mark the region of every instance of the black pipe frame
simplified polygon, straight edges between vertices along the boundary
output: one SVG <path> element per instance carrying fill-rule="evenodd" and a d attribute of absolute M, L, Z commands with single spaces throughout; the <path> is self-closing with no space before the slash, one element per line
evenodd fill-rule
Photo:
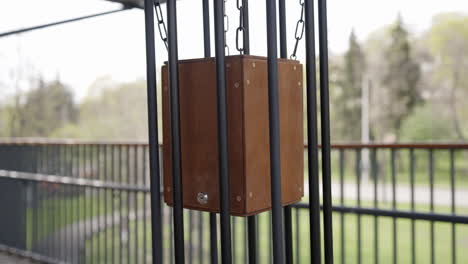
<path fill-rule="evenodd" d="M 131 9 L 133 7 L 127 6 L 123 6 L 125 7 L 115 10 L 109 11 L 83 16 L 65 20 L 49 23 L 36 26 L 29 27 L 11 31 L 0 33 L 0 38 L 18 34 L 24 33 L 41 29 L 44 29 L 50 27 L 64 24 L 83 20 L 97 17 L 115 13 Z"/>
<path fill-rule="evenodd" d="M 329 85 L 328 62 L 327 17 L 327 0 L 318 0 L 319 41 L 320 80 L 320 96 L 321 118 L 322 159 L 322 173 L 323 195 L 323 208 L 324 230 L 324 249 L 325 263 L 329 264 L 333 263 L 333 248 L 332 217 L 332 204 L 331 181 L 331 167 L 330 154 L 331 150 L 330 145 L 330 120 L 329 97 Z"/>
<path fill-rule="evenodd" d="M 168 59 L 169 81 L 170 98 L 171 120 L 172 167 L 173 185 L 173 206 L 174 242 L 175 264 L 181 264 L 185 263 L 184 242 L 183 198 L 182 174 L 181 167 L 181 150 L 180 127 L 179 89 L 178 58 L 177 27 L 177 21 L 176 0 L 167 0 L 167 7 L 168 33 Z"/>
<path fill-rule="evenodd" d="M 204 54 L 205 58 L 211 58 L 211 42 L 210 23 L 210 19 L 209 0 L 203 0 L 202 6 L 203 8 L 203 23 L 204 45 Z M 216 213 L 209 213 L 210 235 L 210 264 L 218 264 L 218 250 L 217 241 L 218 243 L 217 234 L 217 220 Z"/>
<path fill-rule="evenodd" d="M 215 43 L 216 73 L 217 101 L 218 135 L 219 169 L 219 183 L 220 205 L 221 248 L 222 264 L 230 264 L 232 261 L 230 211 L 230 186 L 228 158 L 228 142 L 227 119 L 226 83 L 225 60 L 224 18 L 223 9 L 224 11 L 224 0 L 214 0 Z"/>
<path fill-rule="evenodd" d="M 310 208 L 309 213 L 310 229 L 311 263 L 321 263 L 321 249 L 320 208 L 319 185 L 318 133 L 317 106 L 317 93 L 315 39 L 315 31 L 314 4 L 313 0 L 305 0 L 304 4 L 306 35 L 305 33 L 306 49 L 306 81 L 307 85 L 306 89 L 307 95 L 307 137 L 309 146 L 307 150 L 308 160 L 308 168 L 310 168 L 308 173 L 309 179 Z"/>
<path fill-rule="evenodd" d="M 145 26 L 146 40 L 147 94 L 148 120 L 149 150 L 150 169 L 151 207 L 152 215 L 151 213 L 152 243 L 153 263 L 158 264 L 162 263 L 162 233 L 161 210 L 160 179 L 158 135 L 157 99 L 156 86 L 156 70 L 155 47 L 154 18 L 153 9 L 153 0 L 145 0 Z"/>
<path fill-rule="evenodd" d="M 283 210 L 284 215 L 285 241 L 285 253 L 286 263 L 293 263 L 292 225 L 292 211 L 291 206 L 285 206 Z M 280 49 L 280 58 L 287 59 L 287 38 L 286 15 L 286 7 L 285 0 L 279 0 L 279 17 Z"/>
<path fill-rule="evenodd" d="M 273 260 L 274 264 L 279 264 L 284 263 L 284 241 L 283 226 L 281 182 L 280 145 L 280 133 L 279 110 L 278 77 L 277 35 L 276 0 L 266 0 L 267 45 L 268 61 L 268 90 L 269 112 L 269 130 L 270 152 L 271 187 L 272 221 L 273 245 Z"/>

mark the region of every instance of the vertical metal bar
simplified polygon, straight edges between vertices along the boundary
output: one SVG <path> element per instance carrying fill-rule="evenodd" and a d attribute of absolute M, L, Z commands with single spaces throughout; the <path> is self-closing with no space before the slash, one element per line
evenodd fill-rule
<path fill-rule="evenodd" d="M 74 233 L 72 231 L 72 249 L 77 247 L 76 243 L 78 242 L 75 238 L 79 236 L 79 234 L 83 232 L 86 233 L 86 222 L 85 222 L 82 227 L 79 223 L 80 220 L 86 221 L 86 190 L 85 188 L 76 187 L 71 190 L 75 192 L 72 196 L 72 200 L 76 200 L 75 205 L 76 214 L 76 218 L 72 218 L 72 223 L 76 223 Z M 81 174 L 84 166 L 84 162 L 80 162 L 80 145 L 75 145 L 76 149 L 75 156 L 76 154 L 75 171 L 75 178 L 81 178 Z M 80 252 L 77 250 L 73 250 L 75 253 L 71 260 L 79 261 L 80 257 Z M 81 148 L 84 154 L 84 144 Z M 83 210 L 83 217 L 82 215 L 81 210 Z M 86 258 L 86 254 L 82 257 Z"/>
<path fill-rule="evenodd" d="M 414 149 L 410 149 L 410 174 L 411 204 L 411 212 L 415 212 L 415 211 L 414 180 L 415 160 Z M 412 260 L 412 264 L 416 264 L 416 243 L 415 236 L 416 238 L 415 229 L 415 220 L 411 218 L 411 239 L 412 243 L 411 244 Z"/>
<path fill-rule="evenodd" d="M 361 171 L 360 167 L 361 161 L 361 149 L 356 149 L 356 160 L 355 167 L 357 183 L 357 207 L 361 209 Z M 361 215 L 357 213 L 357 262 L 355 263 L 362 263 L 362 242 L 361 221 Z"/>
<path fill-rule="evenodd" d="M 130 241 L 131 235 L 130 219 L 131 205 L 130 200 L 131 196 L 131 192 L 130 191 L 126 191 L 125 193 L 126 197 L 126 220 L 127 236 L 126 243 L 127 259 L 127 263 L 130 263 L 131 255 Z M 130 167 L 131 167 L 131 159 L 130 152 L 131 148 L 129 144 L 126 147 L 126 174 L 127 172 L 126 179 L 126 184 L 129 185 L 130 183 L 130 178 L 132 174 Z"/>
<path fill-rule="evenodd" d="M 300 234 L 301 236 L 300 227 L 300 210 L 301 209 L 297 208 L 295 210 L 295 220 L 296 244 L 296 263 L 301 263 L 301 250 L 300 252 L 301 244 L 301 239 Z"/>
<path fill-rule="evenodd" d="M 204 263 L 204 257 L 203 253 L 204 245 L 204 241 L 203 236 L 204 232 L 203 227 L 203 214 L 200 210 L 198 213 L 198 238 L 199 244 L 198 257 L 198 263 L 200 264 Z"/>
<path fill-rule="evenodd" d="M 138 208 L 138 196 L 139 192 L 135 191 L 134 193 L 133 191 L 134 203 L 134 228 L 134 263 L 139 263 L 139 257 L 138 259 L 139 251 L 139 242 L 138 244 L 139 236 L 139 230 L 138 225 L 139 221 L 138 214 L 139 213 Z M 138 177 L 139 179 L 138 160 L 139 160 L 138 153 L 139 153 L 138 149 L 139 149 L 137 145 L 135 145 L 133 149 L 134 151 L 134 172 L 133 174 L 135 187 L 139 184 Z"/>
<path fill-rule="evenodd" d="M 233 217 L 232 220 L 232 224 L 231 222 L 232 228 L 232 248 L 233 246 L 232 261 L 233 263 L 237 263 L 236 258 L 237 253 L 236 255 L 237 250 L 236 248 L 237 242 L 237 235 L 236 226 L 237 220 L 236 222 L 236 217 Z"/>
<path fill-rule="evenodd" d="M 147 226 L 146 222 L 147 214 L 146 216 L 147 204 L 147 194 L 143 193 L 143 227 L 143 258 L 146 262 L 147 258 L 147 230 L 146 226 Z M 143 148 L 142 159 L 142 181 L 145 187 L 147 184 L 147 175 L 146 171 L 147 157 L 147 150 L 149 147 L 147 148 Z M 154 262 L 161 260 L 161 263 L 163 259 L 162 256 L 163 248 L 161 247 L 162 248 L 157 248 L 160 253 L 161 254 L 153 255 Z M 163 216 L 162 213 L 161 214 L 161 226 L 160 224 L 161 238 L 162 236 L 162 226 L 163 228 L 162 221 Z M 160 205 L 159 209 L 162 210 L 161 205 Z M 154 229 L 151 231 L 154 232 Z M 158 256 L 161 255 L 161 257 Z M 157 148 L 158 150 L 158 145 Z M 161 212 L 159 211 L 156 212 Z"/>
<path fill-rule="evenodd" d="M 104 251 L 105 257 L 103 262 L 108 263 L 108 229 L 109 225 L 108 220 L 108 189 L 105 189 L 104 192 L 104 221 L 104 238 L 105 236 L 104 243 Z M 108 175 L 108 165 L 109 161 L 108 150 L 109 146 L 108 145 L 104 145 L 104 179 L 102 179 L 106 182 L 109 182 Z"/>
<path fill-rule="evenodd" d="M 95 200 L 94 193 L 95 190 L 92 186 L 90 189 L 89 187 L 90 197 L 90 212 L 89 219 L 88 219 L 90 223 L 90 235 L 91 233 L 90 240 L 90 257 L 91 255 L 90 262 L 91 264 L 95 262 L 94 261 L 95 242 L 92 235 L 94 232 L 94 203 L 95 205 L 94 198 Z M 95 161 L 94 163 L 94 145 L 89 145 L 89 159 L 90 167 L 89 174 L 90 180 L 94 178 Z"/>
<path fill-rule="evenodd" d="M 371 173 L 374 183 L 374 205 L 373 205 L 375 209 L 378 209 L 378 204 L 379 200 L 378 193 L 378 183 L 377 162 L 377 150 L 372 148 L 371 153 Z M 379 263 L 379 240 L 378 236 L 379 232 L 378 223 L 378 216 L 375 216 L 374 219 L 374 263 L 377 264 Z"/>
<path fill-rule="evenodd" d="M 192 210 L 188 210 L 188 216 L 189 220 L 188 231 L 188 263 L 191 264 L 193 263 L 194 259 L 193 252 L 194 254 L 193 245 L 193 224 L 194 226 L 193 212 Z M 199 244 L 201 242 L 200 240 Z"/>
<path fill-rule="evenodd" d="M 394 149 L 392 149 L 391 152 L 391 171 L 392 191 L 392 209 L 396 211 L 396 168 L 395 159 L 396 153 Z M 398 262 L 397 247 L 397 224 L 396 217 L 393 217 L 392 221 L 393 227 L 393 263 L 395 264 Z"/>
<path fill-rule="evenodd" d="M 119 200 L 119 208 L 118 206 L 119 212 L 119 219 L 118 223 L 119 227 L 119 252 L 118 250 L 119 256 L 119 264 L 121 264 L 123 260 L 123 231 L 122 227 L 123 217 L 123 209 L 122 211 L 123 205 L 122 194 L 122 190 L 119 190 L 118 194 Z M 118 182 L 123 185 L 123 176 L 122 169 L 123 165 L 122 150 L 122 145 L 118 145 L 119 151 L 119 158 L 118 167 L 119 165 L 118 178 L 119 176 Z"/>
<path fill-rule="evenodd" d="M 243 44 L 244 50 L 244 54 L 248 55 L 249 53 L 250 55 L 250 39 L 249 20 L 249 1 L 247 0 L 242 0 L 243 11 L 243 15 L 244 35 Z"/>
<path fill-rule="evenodd" d="M 151 203 L 152 252 L 153 258 L 153 263 L 162 263 L 162 240 L 161 211 L 160 180 L 158 135 L 157 99 L 156 86 L 156 67 L 155 44 L 154 25 L 153 2 L 152 0 L 145 0 L 145 26 L 146 48 L 147 101 L 148 113 L 148 125 L 149 147 L 149 161 L 150 185 L 151 191 L 150 195 Z"/>
<path fill-rule="evenodd" d="M 340 205 L 344 207 L 344 170 L 345 154 L 343 149 L 339 149 L 339 165 L 340 187 Z M 345 263 L 346 256 L 345 243 L 345 216 L 342 212 L 340 215 L 341 239 L 340 243 L 341 253 L 341 264 Z"/>
<path fill-rule="evenodd" d="M 211 57 L 211 44 L 210 21 L 209 0 L 203 0 L 203 21 L 204 43 L 204 56 L 207 58 Z M 216 215 L 215 213 L 209 213 L 210 231 L 210 260 L 212 264 L 217 264 L 218 262 L 217 234 L 217 230 Z"/>
<path fill-rule="evenodd" d="M 115 234 L 115 195 L 116 191 L 111 189 L 110 193 L 111 197 L 111 204 L 112 230 L 111 234 L 112 238 L 111 257 L 111 263 L 116 263 L 115 258 L 115 250 L 116 246 L 115 239 L 116 235 Z M 115 151 L 115 145 L 112 145 L 111 148 L 111 180 L 112 182 L 116 182 L 116 177 L 115 158 L 116 149 Z"/>
<path fill-rule="evenodd" d="M 284 206 L 284 211 L 285 245 L 285 251 L 286 263 L 293 263 L 293 256 L 292 233 L 292 215 L 291 206 Z M 286 59 L 287 59 L 287 42 L 286 19 L 286 9 L 285 0 L 279 0 L 279 4 L 278 8 L 279 14 L 279 23 L 280 53 L 280 57 Z"/>
<path fill-rule="evenodd" d="M 175 260 L 177 264 L 181 264 L 185 262 L 184 243 L 184 231 L 183 208 L 183 188 L 182 183 L 181 158 L 180 125 L 179 102 L 178 50 L 177 35 L 177 23 L 176 0 L 167 0 L 168 31 L 169 82 L 170 90 L 171 125 L 172 163 L 173 189 L 174 216 L 174 232 L 175 254 Z"/>
<path fill-rule="evenodd" d="M 451 212 L 454 216 L 456 213 L 455 192 L 455 153 L 454 149 L 450 149 L 449 156 L 450 154 L 450 177 L 451 199 Z M 451 228 L 451 233 L 452 259 L 452 263 L 454 264 L 457 262 L 456 259 L 456 245 L 457 247 L 456 240 L 456 226 L 453 222 Z"/>
<path fill-rule="evenodd" d="M 217 96 L 218 140 L 219 166 L 219 182 L 220 204 L 221 243 L 222 263 L 228 264 L 232 262 L 230 214 L 230 185 L 228 155 L 228 142 L 227 119 L 226 79 L 225 70 L 225 58 L 224 19 L 223 15 L 224 5 L 224 0 L 214 0 L 215 35 L 216 78 Z"/>
<path fill-rule="evenodd" d="M 284 263 L 284 245 L 283 222 L 282 210 L 281 177 L 280 140 L 279 104 L 278 91 L 278 68 L 277 37 L 276 0 L 266 0 L 267 36 L 268 66 L 268 93 L 269 109 L 270 159 L 271 181 L 272 226 L 273 232 L 273 259 L 275 264 Z"/>
<path fill-rule="evenodd" d="M 331 175 L 330 146 L 330 121 L 329 98 L 329 87 L 328 66 L 327 13 L 327 0 L 318 0 L 319 39 L 320 81 L 321 130 L 322 144 L 322 169 L 323 177 L 322 181 L 323 185 L 323 207 L 324 229 L 324 245 L 325 263 L 329 264 L 333 263 L 333 243 L 332 220 L 332 210 Z"/>
<path fill-rule="evenodd" d="M 252 264 L 256 264 L 258 260 L 257 253 L 257 227 L 256 229 L 257 223 L 257 217 L 258 216 L 255 215 L 247 217 L 247 221 L 248 247 L 248 263 Z M 244 54 L 250 55 L 250 45 L 249 12 L 249 0 L 242 0 L 242 7 L 243 16 L 242 14 L 244 29 L 244 36 L 243 40 Z"/>
<path fill-rule="evenodd" d="M 310 237 L 310 243 L 311 247 L 310 251 L 312 263 L 321 263 L 321 242 L 320 219 L 319 175 L 318 140 L 317 93 L 315 39 L 315 30 L 314 7 L 313 0 L 305 0 L 305 10 L 306 44 L 306 66 L 307 118 L 307 133 L 308 147 L 307 151 L 309 172 L 308 173 L 310 205 L 309 213 Z"/>
<path fill-rule="evenodd" d="M 430 212 L 433 213 L 434 211 L 434 158 L 433 151 L 431 148 L 429 151 L 429 171 L 430 191 Z M 434 223 L 432 220 L 430 223 L 430 239 L 431 259 L 431 263 L 434 264 L 435 262 L 435 248 L 434 241 L 435 237 L 434 230 Z"/>
<path fill-rule="evenodd" d="M 101 203 L 102 203 L 101 196 L 101 188 L 99 188 L 94 191 L 97 192 L 97 214 L 98 226 L 96 232 L 97 235 L 95 236 L 97 240 L 97 258 L 98 262 L 101 262 L 101 241 L 100 236 L 102 224 Z M 96 152 L 97 158 L 96 156 L 97 179 L 102 181 L 102 174 L 101 167 L 102 169 L 101 156 L 101 145 L 97 144 L 95 148 L 97 153 Z"/>

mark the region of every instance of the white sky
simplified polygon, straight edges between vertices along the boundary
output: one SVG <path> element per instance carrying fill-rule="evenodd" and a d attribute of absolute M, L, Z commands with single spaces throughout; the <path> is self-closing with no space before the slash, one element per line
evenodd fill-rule
<path fill-rule="evenodd" d="M 24 79 L 29 76 L 21 72 L 32 68 L 37 74 L 41 73 L 47 79 L 53 79 L 59 76 L 61 80 L 70 85 L 81 100 L 86 94 L 88 88 L 96 78 L 108 75 L 117 81 L 130 81 L 145 77 L 145 48 L 144 15 L 142 10 L 131 10 L 120 13 L 59 26 L 11 37 L 0 38 L 0 99 L 14 90 L 14 85 L 18 75 Z M 410 30 L 417 34 L 428 28 L 434 15 L 441 12 L 461 12 L 468 13 L 468 0 L 395 0 L 391 1 L 361 0 L 329 0 L 329 40 L 330 52 L 337 53 L 346 50 L 349 33 L 353 27 L 362 41 L 371 32 L 394 21 L 398 13 L 401 13 Z M 23 0 L 0 3 L 0 32 L 118 8 L 121 5 L 100 0 Z M 201 0 L 185 0 L 178 2 L 179 54 L 180 59 L 203 57 Z M 251 52 L 254 55 L 266 55 L 265 1 L 250 0 Z M 288 32 L 288 49 L 292 50 L 294 29 L 300 11 L 298 0 L 291 0 L 287 2 Z M 228 14 L 230 18 L 230 33 L 227 40 L 231 48 L 231 53 L 235 53 L 234 38 L 238 15 L 234 0 L 228 0 Z M 158 37 L 157 42 L 157 63 L 161 64 L 167 58 L 165 49 Z M 298 59 L 303 58 L 303 47 L 300 48 Z M 27 87 L 27 82 L 23 81 L 19 87 Z"/>

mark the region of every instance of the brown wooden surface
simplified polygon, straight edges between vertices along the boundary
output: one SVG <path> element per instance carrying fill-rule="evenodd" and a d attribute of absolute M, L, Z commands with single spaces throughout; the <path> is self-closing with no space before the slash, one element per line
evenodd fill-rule
<path fill-rule="evenodd" d="M 270 179 L 267 62 L 266 58 L 243 56 L 229 56 L 226 61 L 226 77 L 228 105 L 228 129 L 231 214 L 236 215 L 249 215 L 268 210 L 271 206 Z M 196 59 L 179 62 L 179 84 L 182 160 L 182 174 L 184 207 L 214 212 L 219 212 L 219 190 L 217 124 L 215 70 L 214 59 Z M 303 195 L 303 149 L 302 66 L 296 61 L 281 60 L 279 65 L 281 153 L 283 205 L 299 201 Z M 163 141 L 165 142 L 163 150 L 164 184 L 164 195 L 166 203 L 172 205 L 172 170 L 169 95 L 167 79 L 167 68 L 163 66 Z M 200 191 L 208 194 L 208 204 L 202 205 L 197 201 L 197 195 Z"/>

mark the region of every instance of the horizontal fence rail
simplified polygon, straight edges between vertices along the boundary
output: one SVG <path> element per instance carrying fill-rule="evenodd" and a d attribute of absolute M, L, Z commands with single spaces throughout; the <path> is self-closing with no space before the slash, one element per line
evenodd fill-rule
<path fill-rule="evenodd" d="M 0 251 L 6 251 L 48 263 L 150 263 L 152 259 L 148 147 L 144 142 L 106 142 L 54 141 L 30 139 L 26 140 L 3 140 L 0 144 L 0 208 L 2 215 L 0 222 Z M 468 167 L 468 145 L 456 144 L 332 144 L 331 157 L 334 262 L 339 263 L 468 263 Z M 187 263 L 210 263 L 210 217 L 209 213 L 183 209 L 185 231 L 184 248 Z M 308 192 L 302 202 L 291 206 L 291 219 L 293 264 L 310 262 Z M 248 218 L 231 217 L 232 251 L 232 263 L 248 263 Z M 273 258 L 271 241 L 270 212 L 265 212 L 256 217 L 258 263 L 271 263 Z M 172 207 L 162 206 L 163 263 L 174 263 L 172 236 Z"/>

